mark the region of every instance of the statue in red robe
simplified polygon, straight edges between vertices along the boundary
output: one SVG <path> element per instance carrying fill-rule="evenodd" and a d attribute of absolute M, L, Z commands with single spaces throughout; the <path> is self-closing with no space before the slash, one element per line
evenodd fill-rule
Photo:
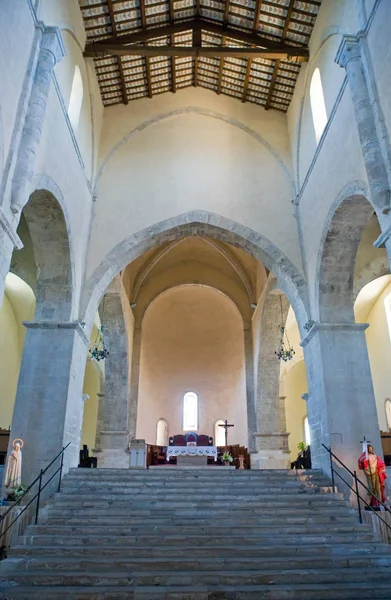
<path fill-rule="evenodd" d="M 379 500 L 384 503 L 386 500 L 385 490 L 386 466 L 384 462 L 374 453 L 374 449 L 372 445 L 368 445 L 367 452 L 365 452 L 358 458 L 358 468 L 364 471 L 367 481 L 367 486 L 371 494 L 370 506 L 379 508 L 380 504 Z"/>

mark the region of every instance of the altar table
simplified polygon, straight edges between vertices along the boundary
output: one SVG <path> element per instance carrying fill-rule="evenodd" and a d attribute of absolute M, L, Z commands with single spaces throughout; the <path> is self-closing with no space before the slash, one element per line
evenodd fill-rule
<path fill-rule="evenodd" d="M 200 456 L 213 457 L 216 463 L 218 456 L 217 447 L 213 446 L 168 446 L 167 451 L 166 460 L 169 461 L 171 457 L 186 456 Z"/>

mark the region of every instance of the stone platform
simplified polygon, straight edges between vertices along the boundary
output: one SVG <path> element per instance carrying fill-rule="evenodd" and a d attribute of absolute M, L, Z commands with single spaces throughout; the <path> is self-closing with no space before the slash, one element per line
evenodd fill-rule
<path fill-rule="evenodd" d="M 36 526 L 30 526 L 10 552 L 10 558 L 0 563 L 0 599 L 15 600 L 183 600 L 391 600 L 391 547 L 380 542 L 369 526 L 359 524 L 356 512 L 351 510 L 341 495 L 331 493 L 330 482 L 318 471 L 239 471 L 228 467 L 181 468 L 167 466 L 141 471 L 102 469 L 73 469 L 65 476 L 61 493 L 54 496 L 44 512 L 46 518 Z"/>

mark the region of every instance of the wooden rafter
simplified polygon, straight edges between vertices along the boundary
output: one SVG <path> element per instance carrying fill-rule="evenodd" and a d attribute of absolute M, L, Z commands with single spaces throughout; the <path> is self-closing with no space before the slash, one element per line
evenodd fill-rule
<path fill-rule="evenodd" d="M 221 94 L 222 80 L 225 60 L 223 56 L 220 60 L 219 73 L 218 77 L 217 94 Z M 226 28 L 228 23 L 229 9 L 230 5 L 230 0 L 226 0 L 225 3 L 224 15 L 223 20 L 223 24 L 224 28 Z M 225 46 L 227 37 L 226 35 L 222 35 L 222 46 Z"/>
<path fill-rule="evenodd" d="M 121 57 L 118 55 L 117 60 L 122 91 L 123 100 L 124 104 L 128 104 L 128 98 L 126 89 L 126 85 Z M 112 0 L 107 0 L 112 30 L 113 35 L 117 37 L 117 30 L 114 11 L 113 6 Z"/>
<path fill-rule="evenodd" d="M 271 105 L 272 98 L 279 69 L 280 65 L 280 59 L 276 59 L 275 62 L 272 77 L 270 83 L 269 90 L 265 105 L 265 110 L 269 110 Z M 282 35 L 282 41 L 285 42 L 291 19 L 294 6 L 294 0 L 290 0 L 290 1 L 285 21 L 284 29 Z"/>
<path fill-rule="evenodd" d="M 145 56 L 145 64 L 147 81 L 148 97 L 152 99 L 152 90 L 151 77 L 150 66 L 149 55 L 142 54 Z M 145 4 L 145 0 L 139 0 L 140 4 L 140 9 L 142 28 L 144 31 L 146 28 L 146 23 Z"/>
<path fill-rule="evenodd" d="M 196 26 L 193 30 L 193 47 L 188 49 L 194 49 L 195 53 L 190 56 L 194 56 L 194 87 L 198 86 L 198 59 L 200 55 L 199 52 L 201 49 L 201 28 Z"/>
<path fill-rule="evenodd" d="M 308 49 L 300 46 L 291 46 L 287 44 L 274 41 L 254 33 L 246 33 L 241 30 L 209 22 L 202 19 L 192 19 L 192 20 L 170 25 L 148 29 L 143 31 L 109 38 L 87 44 L 85 50 L 84 55 L 93 57 L 105 54 L 105 49 L 114 46 L 122 46 L 126 47 L 129 44 L 143 43 L 149 40 L 170 36 L 172 34 L 181 33 L 201 27 L 204 31 L 218 35 L 224 35 L 239 42 L 271 50 L 280 50 L 289 55 L 296 56 L 309 57 Z"/>
<path fill-rule="evenodd" d="M 154 57 L 158 56 L 195 57 L 203 57 L 210 58 L 215 57 L 256 58 L 288 60 L 292 58 L 296 58 L 298 63 L 304 57 L 302 52 L 293 55 L 285 50 L 272 50 L 260 48 L 250 47 L 194 46 L 138 46 L 140 45 L 125 46 L 112 44 L 108 47 L 105 47 L 98 53 L 93 56 L 135 56 Z"/>
<path fill-rule="evenodd" d="M 253 33 L 256 34 L 258 30 L 260 18 L 260 13 L 262 5 L 263 0 L 257 0 L 254 11 L 253 29 Z M 249 58 L 247 64 L 246 74 L 245 78 L 242 98 L 242 102 L 246 101 L 249 82 L 252 65 L 252 58 Z"/>
<path fill-rule="evenodd" d="M 171 58 L 171 88 L 173 93 L 176 93 L 176 75 L 175 62 L 175 58 L 173 55 Z M 173 1 L 175 0 L 169 0 L 169 13 L 170 25 L 172 26 L 174 23 L 174 16 Z M 175 40 L 174 38 L 174 34 L 170 34 L 170 44 L 173 48 Z"/>

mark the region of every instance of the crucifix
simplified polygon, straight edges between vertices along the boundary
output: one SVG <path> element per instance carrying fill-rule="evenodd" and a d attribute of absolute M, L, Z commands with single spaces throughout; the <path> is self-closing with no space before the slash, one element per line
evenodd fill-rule
<path fill-rule="evenodd" d="M 224 428 L 225 430 L 225 445 L 227 448 L 228 444 L 228 428 L 230 427 L 234 427 L 234 425 L 232 424 L 228 424 L 227 418 L 224 422 L 224 424 L 219 424 L 219 426 Z"/>

